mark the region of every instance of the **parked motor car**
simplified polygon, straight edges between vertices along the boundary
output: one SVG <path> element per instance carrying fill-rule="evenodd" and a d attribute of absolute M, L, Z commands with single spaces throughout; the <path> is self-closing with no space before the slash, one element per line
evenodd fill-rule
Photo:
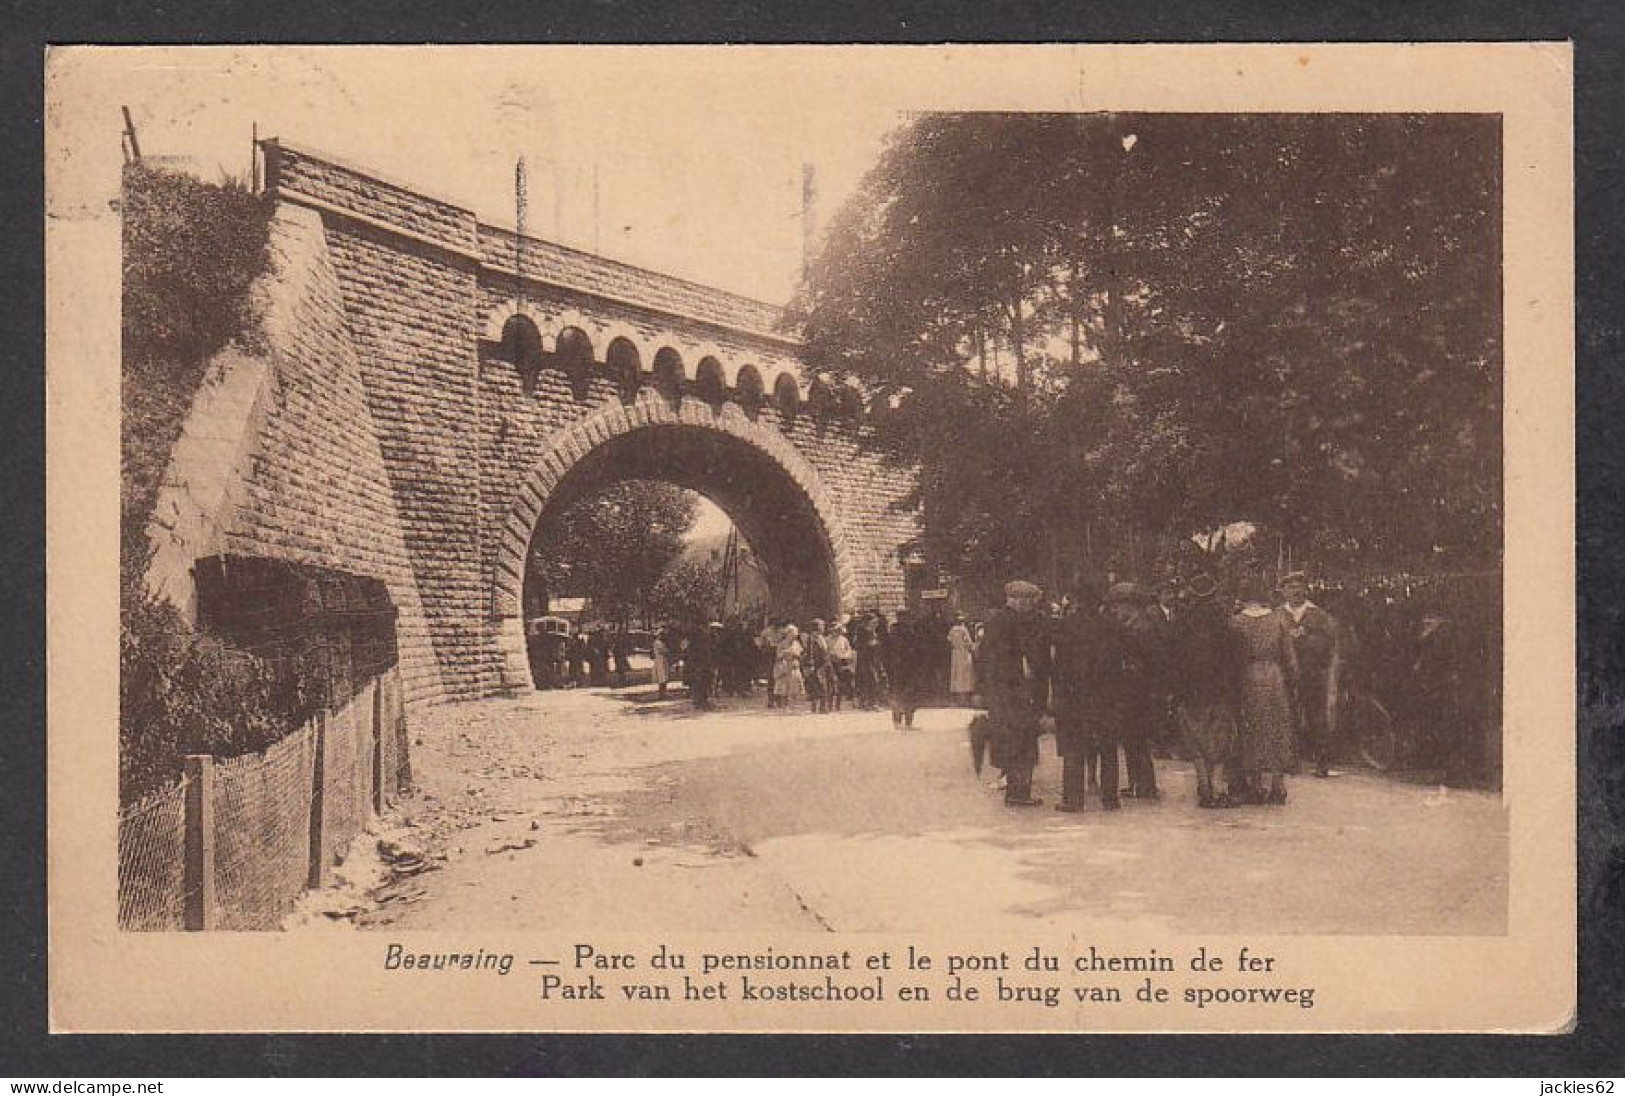
<path fill-rule="evenodd" d="M 548 615 L 531 619 L 528 623 L 527 631 L 530 636 L 539 636 L 545 634 L 556 635 L 568 638 L 572 633 L 572 628 L 569 621 L 561 617 Z"/>

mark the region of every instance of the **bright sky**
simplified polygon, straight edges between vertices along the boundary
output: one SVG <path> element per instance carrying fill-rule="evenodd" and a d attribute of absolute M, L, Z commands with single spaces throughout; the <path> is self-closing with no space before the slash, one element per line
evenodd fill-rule
<path fill-rule="evenodd" d="M 697 494 L 698 504 L 696 520 L 686 536 L 686 540 L 692 542 L 726 534 L 732 524 L 727 515 L 706 496 Z"/>
<path fill-rule="evenodd" d="M 222 48 L 125 51 L 119 59 L 118 100 L 132 109 L 144 155 L 179 156 L 207 175 L 247 175 L 251 130 L 328 153 L 467 206 L 491 223 L 513 225 L 515 161 L 527 158 L 530 232 L 592 251 L 596 176 L 599 251 L 606 255 L 782 304 L 793 290 L 801 265 L 801 165 L 815 165 L 820 221 L 851 193 L 908 104 L 907 85 L 894 80 L 884 88 L 813 62 L 807 52 L 753 49 L 525 48 Z M 101 123 L 109 146 L 116 151 L 121 122 L 114 111 Z"/>
<path fill-rule="evenodd" d="M 875 161 L 886 135 L 916 110 L 945 108 L 979 83 L 1008 70 L 997 57 L 967 57 L 954 69 L 939 50 L 909 49 L 542 47 L 289 47 L 86 48 L 55 51 L 49 73 L 57 122 L 77 128 L 63 150 L 65 169 L 53 177 L 53 209 L 95 209 L 95 180 L 119 155 L 122 105 L 130 108 L 144 155 L 169 159 L 207 178 L 247 177 L 253 132 L 326 154 L 471 209 L 489 224 L 515 224 L 515 161 L 524 156 L 528 175 L 528 232 L 778 304 L 793 293 L 802 262 L 802 171 L 810 163 L 816 173 L 816 223 L 827 221 Z M 720 535 L 731 526 L 726 514 L 703 496 L 690 540 Z"/>

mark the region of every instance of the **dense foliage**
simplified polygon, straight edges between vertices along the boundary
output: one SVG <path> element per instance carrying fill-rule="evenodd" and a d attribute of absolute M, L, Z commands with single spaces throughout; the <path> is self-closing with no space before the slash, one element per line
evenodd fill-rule
<path fill-rule="evenodd" d="M 138 162 L 126 168 L 123 191 L 122 406 L 122 507 L 125 565 L 145 570 L 145 532 L 160 481 L 197 391 L 205 383 L 209 360 L 234 340 L 248 350 L 257 345 L 257 327 L 250 285 L 268 268 L 269 209 L 238 183 L 212 185 L 182 174 L 147 167 Z"/>
<path fill-rule="evenodd" d="M 659 579 L 651 592 L 650 609 L 653 620 L 676 621 L 689 628 L 698 627 L 720 616 L 724 595 L 723 577 L 719 569 L 707 560 L 687 558 L 675 561 Z"/>
<path fill-rule="evenodd" d="M 565 507 L 558 515 L 545 520 L 532 545 L 531 583 L 551 595 L 588 597 L 597 616 L 615 622 L 650 619 L 651 599 L 658 582 L 683 552 L 684 538 L 697 516 L 696 496 L 670 483 L 629 479 Z"/>
<path fill-rule="evenodd" d="M 898 132 L 855 196 L 834 219 L 793 310 L 816 368 L 860 378 L 876 395 L 875 440 L 922 471 L 916 498 L 930 555 L 963 575 L 1055 574 L 1114 564 L 1144 571 L 1148 545 L 1183 545 L 1224 525 L 1247 522 L 1269 547 L 1330 570 L 1480 566 L 1498 561 L 1501 537 L 1499 128 L 1493 117 L 1435 115 L 956 115 L 923 115 Z"/>
<path fill-rule="evenodd" d="M 291 731 L 303 713 L 300 682 L 292 666 L 239 650 L 218 638 L 192 630 L 172 604 L 139 591 L 127 591 L 121 614 L 120 689 L 120 801 L 131 801 L 179 776 L 185 754 L 208 754 L 227 757 L 263 750 Z"/>
<path fill-rule="evenodd" d="M 177 775 L 185 753 L 235 754 L 263 748 L 285 731 L 298 698 L 285 670 L 193 631 L 175 607 L 148 594 L 143 581 L 150 556 L 147 534 L 161 480 L 199 388 L 210 382 L 209 360 L 233 341 L 248 349 L 256 344 L 256 321 L 250 286 L 269 264 L 268 212 L 262 203 L 238 184 L 215 185 L 137 164 L 127 169 L 122 196 L 123 228 L 121 511 L 120 796 L 130 801 Z"/>

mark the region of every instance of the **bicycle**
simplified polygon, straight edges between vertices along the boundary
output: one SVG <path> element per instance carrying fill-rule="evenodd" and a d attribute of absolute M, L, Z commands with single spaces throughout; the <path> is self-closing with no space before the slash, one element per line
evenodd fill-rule
<path fill-rule="evenodd" d="M 1418 745 L 1416 733 L 1406 722 L 1399 719 L 1376 696 L 1362 688 L 1350 688 L 1344 693 L 1340 706 L 1341 730 L 1345 740 L 1371 768 L 1384 773 L 1400 771 L 1409 767 L 1416 756 Z"/>

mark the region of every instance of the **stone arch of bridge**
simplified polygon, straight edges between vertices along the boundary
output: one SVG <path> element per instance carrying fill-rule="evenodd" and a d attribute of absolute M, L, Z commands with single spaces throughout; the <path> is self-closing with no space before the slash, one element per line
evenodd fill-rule
<path fill-rule="evenodd" d="M 734 403 L 714 405 L 691 395 L 674 404 L 646 388 L 628 405 L 610 404 L 557 434 L 541 457 L 525 470 L 499 535 L 493 577 L 493 598 L 504 688 L 524 688 L 531 680 L 523 617 L 525 571 L 532 542 L 545 518 L 613 483 L 630 479 L 656 479 L 696 490 L 716 502 L 731 518 L 765 564 L 774 615 L 804 619 L 813 615 L 830 616 L 852 603 L 855 586 L 854 557 L 840 509 L 807 459 L 773 426 L 753 420 Z"/>

